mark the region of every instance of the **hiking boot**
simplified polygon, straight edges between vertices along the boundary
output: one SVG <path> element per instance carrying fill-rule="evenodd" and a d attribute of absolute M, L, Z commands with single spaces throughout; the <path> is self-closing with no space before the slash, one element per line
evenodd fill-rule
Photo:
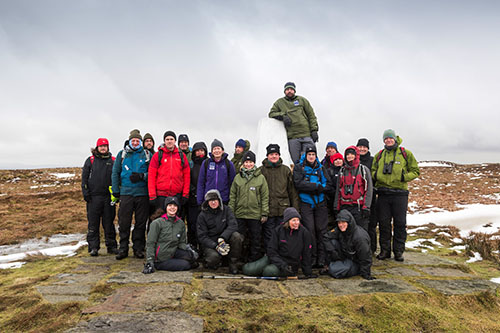
<path fill-rule="evenodd" d="M 403 253 L 396 252 L 395 254 L 394 252 L 395 258 L 395 260 L 399 262 L 403 262 L 404 260 Z"/>
<path fill-rule="evenodd" d="M 329 271 L 328 268 L 322 268 L 319 272 L 320 275 L 329 275 Z"/>
<path fill-rule="evenodd" d="M 238 270 L 236 262 L 233 262 L 231 261 L 228 266 L 228 268 L 229 274 L 233 274 L 234 275 L 238 274 Z"/>
<path fill-rule="evenodd" d="M 90 256 L 94 256 L 92 257 L 98 256 L 98 249 L 92 249 L 90 252 Z"/>
<path fill-rule="evenodd" d="M 134 251 L 134 257 L 140 259 L 146 258 L 145 257 L 144 252 L 141 250 L 136 250 L 138 251 Z"/>
<path fill-rule="evenodd" d="M 108 248 L 107 251 L 108 254 L 113 254 L 115 255 L 119 253 L 118 249 L 116 248 Z"/>
<path fill-rule="evenodd" d="M 391 258 L 391 253 L 385 250 L 381 250 L 381 252 L 375 257 L 379 260 L 384 260 L 390 258 Z"/>
<path fill-rule="evenodd" d="M 123 251 L 119 251 L 115 258 L 117 259 L 115 260 L 121 260 L 128 257 L 128 250 L 127 252 Z"/>

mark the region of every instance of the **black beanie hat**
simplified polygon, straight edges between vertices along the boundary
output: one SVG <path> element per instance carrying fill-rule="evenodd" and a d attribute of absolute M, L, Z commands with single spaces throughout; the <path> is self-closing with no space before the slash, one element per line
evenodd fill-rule
<path fill-rule="evenodd" d="M 134 138 L 138 138 L 136 139 L 142 140 L 142 137 L 139 130 L 138 129 L 134 129 L 130 131 L 129 140 L 130 140 Z"/>
<path fill-rule="evenodd" d="M 283 213 L 283 222 L 287 222 L 291 219 L 296 217 L 300 219 L 301 219 L 301 215 L 298 212 L 294 207 L 289 207 L 285 209 Z"/>
<path fill-rule="evenodd" d="M 360 138 L 357 143 L 356 145 L 357 147 L 362 146 L 367 147 L 369 150 L 369 143 L 368 139 L 364 138 Z"/>
<path fill-rule="evenodd" d="M 268 155 L 272 153 L 276 153 L 280 154 L 280 146 L 277 144 L 269 144 L 266 148 L 267 153 L 265 154 Z"/>
<path fill-rule="evenodd" d="M 177 198 L 173 196 L 165 198 L 164 207 L 165 211 L 167 207 L 170 204 L 175 204 L 178 208 L 179 206 L 179 202 Z"/>
<path fill-rule="evenodd" d="M 212 151 L 214 147 L 221 147 L 223 151 L 224 150 L 224 146 L 223 146 L 222 142 L 217 139 L 214 139 L 211 145 L 211 149 Z"/>
<path fill-rule="evenodd" d="M 348 155 L 346 154 L 351 154 L 356 155 L 356 150 L 352 148 L 348 148 L 347 150 L 346 148 L 345 155 L 346 156 Z"/>
<path fill-rule="evenodd" d="M 317 151 L 315 145 L 307 145 L 305 149 L 305 150 L 306 155 L 307 153 L 312 152 L 317 153 Z"/>
<path fill-rule="evenodd" d="M 163 136 L 163 139 L 164 141 L 167 136 L 171 136 L 175 138 L 173 139 L 176 140 L 177 138 L 176 134 L 172 131 L 168 130 L 170 131 L 166 131 Z"/>
<path fill-rule="evenodd" d="M 182 142 L 183 141 L 187 141 L 189 144 L 189 139 L 187 134 L 180 134 L 178 139 L 178 143 Z"/>
<path fill-rule="evenodd" d="M 295 91 L 296 91 L 296 87 L 294 82 L 287 82 L 284 86 L 284 90 L 289 89 L 287 88 L 291 88 Z"/>
<path fill-rule="evenodd" d="M 243 155 L 242 160 L 243 163 L 248 160 L 253 161 L 254 163 L 256 162 L 256 158 L 255 154 L 251 151 L 248 151 Z"/>

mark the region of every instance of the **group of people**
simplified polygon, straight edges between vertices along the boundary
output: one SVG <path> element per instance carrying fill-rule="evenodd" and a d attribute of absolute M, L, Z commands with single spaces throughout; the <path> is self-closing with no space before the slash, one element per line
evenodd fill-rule
<path fill-rule="evenodd" d="M 87 239 L 90 256 L 97 256 L 100 245 L 100 226 L 102 222 L 107 250 L 119 260 L 128 257 L 133 216 L 132 247 L 134 257 L 146 260 L 143 273 L 152 273 L 156 270 L 186 270 L 197 267 L 201 261 L 208 270 L 226 266 L 231 274 L 242 273 L 255 276 L 295 276 L 301 268 L 305 277 L 314 277 L 313 269 L 318 267 L 320 273 L 339 278 L 361 275 L 364 279 L 373 279 L 371 272 L 372 257 L 377 249 L 377 224 L 379 228 L 380 251 L 376 257 L 380 260 L 391 258 L 393 252 L 396 261 L 403 261 L 406 237 L 406 215 L 408 200 L 408 182 L 419 176 L 418 164 L 412 153 L 400 145 L 402 141 L 391 128 L 383 133 L 384 148 L 372 157 L 369 150 L 369 141 L 365 138 L 359 139 L 356 145 L 350 146 L 341 155 L 335 142 L 328 142 L 324 159 L 320 161 L 316 149 L 319 127 L 312 107 L 306 98 L 296 95 L 295 83 L 287 82 L 284 89 L 285 96 L 276 101 L 269 112 L 269 117 L 283 121 L 288 135 L 288 147 L 294 164 L 290 167 L 282 163 L 279 144 L 269 143 L 265 160 L 259 166 L 247 140 L 239 139 L 235 145 L 234 157 L 230 160 L 221 141 L 214 139 L 209 150 L 204 142 L 195 142 L 191 149 L 188 135 L 166 131 L 156 152 L 154 138 L 148 133 L 142 136 L 138 129 L 132 130 L 122 150 L 115 157 L 110 154 L 108 140 L 100 137 L 82 169 L 82 192 L 87 205 L 88 229 Z M 118 206 L 119 243 L 116 242 L 114 223 L 117 200 Z"/>

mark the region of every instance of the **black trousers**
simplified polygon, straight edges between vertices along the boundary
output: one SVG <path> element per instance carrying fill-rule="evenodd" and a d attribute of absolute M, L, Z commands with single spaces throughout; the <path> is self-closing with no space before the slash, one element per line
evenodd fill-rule
<path fill-rule="evenodd" d="M 198 206 L 188 205 L 187 214 L 187 235 L 188 243 L 192 244 L 195 247 L 199 246 L 198 245 L 197 232 L 197 219 L 201 211 L 200 206 Z"/>
<path fill-rule="evenodd" d="M 145 245 L 145 236 L 146 224 L 148 219 L 149 209 L 149 200 L 147 196 L 143 196 L 133 197 L 135 196 L 122 195 L 120 198 L 120 205 L 118 213 L 118 218 L 120 242 L 119 252 L 128 252 L 129 244 L 130 232 L 133 214 L 135 221 L 134 228 L 132 233 L 133 251 L 144 251 Z"/>
<path fill-rule="evenodd" d="M 267 252 L 267 248 L 268 244 L 272 237 L 272 233 L 275 228 L 282 223 L 283 219 L 283 216 L 274 216 L 272 217 L 268 217 L 268 220 L 263 224 L 262 225 L 262 235 L 264 246 L 264 251 Z"/>
<path fill-rule="evenodd" d="M 313 264 L 325 264 L 326 262 L 325 250 L 323 242 L 323 234 L 327 231 L 328 219 L 328 211 L 325 200 L 324 201 L 314 207 L 314 209 L 309 203 L 300 202 L 300 211 L 302 218 L 301 222 L 308 230 L 311 234 L 312 238 L 312 260 Z"/>
<path fill-rule="evenodd" d="M 238 232 L 233 232 L 228 242 L 230 246 L 230 250 L 228 256 L 232 260 L 234 261 L 238 259 L 241 259 L 243 243 L 244 237 Z M 203 251 L 205 263 L 211 268 L 216 268 L 222 263 L 223 256 L 218 253 L 215 249 L 209 248 L 204 248 Z"/>
<path fill-rule="evenodd" d="M 355 220 L 357 225 L 361 226 L 364 230 L 368 232 L 369 218 L 365 218 L 362 216 L 362 212 L 360 210 L 359 206 L 355 205 L 342 205 L 340 210 L 344 209 L 348 210 L 354 218 Z"/>
<path fill-rule="evenodd" d="M 405 249 L 405 244 L 407 236 L 406 227 L 406 219 L 408 200 L 408 194 L 379 194 L 377 201 L 377 211 L 379 224 L 380 238 L 380 246 L 382 251 L 391 252 L 391 239 L 392 241 L 392 249 L 394 253 L 403 253 Z"/>
<path fill-rule="evenodd" d="M 191 255 L 187 251 L 177 248 L 172 258 L 164 261 L 159 262 L 155 262 L 154 265 L 157 270 L 174 271 L 178 271 L 189 270 L 191 267 L 191 263 L 185 258 L 190 258 Z"/>
<path fill-rule="evenodd" d="M 241 219 L 237 218 L 238 226 L 238 232 L 249 241 L 248 259 L 250 262 L 258 259 L 262 257 L 261 248 L 261 234 L 262 224 L 260 220 L 248 219 Z"/>
<path fill-rule="evenodd" d="M 100 249 L 100 225 L 102 224 L 104 231 L 106 248 L 111 249 L 117 247 L 116 234 L 114 223 L 116 212 L 115 207 L 110 205 L 111 200 L 109 195 L 104 195 L 102 196 L 92 196 L 90 202 L 87 203 L 87 210 L 88 228 L 87 239 L 89 252 L 93 249 Z"/>
<path fill-rule="evenodd" d="M 372 254 L 373 253 L 375 253 L 377 249 L 377 234 L 376 230 L 378 222 L 376 204 L 377 206 L 377 200 L 376 195 L 377 194 L 373 193 L 372 201 L 371 205 L 369 221 L 368 228 L 368 233 L 370 237 Z"/>

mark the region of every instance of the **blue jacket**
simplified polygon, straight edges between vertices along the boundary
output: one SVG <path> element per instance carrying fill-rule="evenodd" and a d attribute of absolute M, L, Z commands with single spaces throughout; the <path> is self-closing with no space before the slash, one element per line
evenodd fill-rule
<path fill-rule="evenodd" d="M 318 158 L 317 157 L 313 167 L 307 165 L 305 155 L 304 153 L 300 159 L 298 164 L 294 165 L 293 175 L 294 183 L 299 195 L 301 201 L 310 204 L 313 208 L 318 204 L 325 200 L 325 193 L 330 192 L 331 190 L 331 183 L 327 177 L 326 173 Z"/>
<path fill-rule="evenodd" d="M 200 167 L 200 172 L 198 177 L 197 192 L 197 201 L 199 206 L 203 203 L 205 194 L 212 189 L 216 189 L 220 192 L 223 202 L 229 202 L 230 190 L 233 180 L 236 174 L 234 164 L 227 159 L 228 155 L 227 153 L 223 153 L 221 160 L 217 163 L 213 158 L 213 156 L 210 152 L 210 158 L 205 160 Z"/>
<path fill-rule="evenodd" d="M 112 192 L 122 195 L 139 196 L 148 196 L 148 188 L 147 177 L 149 164 L 149 160 L 143 147 L 141 146 L 136 150 L 134 150 L 127 144 L 124 149 L 117 154 L 115 162 L 113 166 L 112 175 Z M 142 173 L 144 174 L 144 179 L 136 183 L 131 182 L 130 177 L 133 172 Z M 122 154 L 124 150 L 126 154 L 122 162 Z"/>

